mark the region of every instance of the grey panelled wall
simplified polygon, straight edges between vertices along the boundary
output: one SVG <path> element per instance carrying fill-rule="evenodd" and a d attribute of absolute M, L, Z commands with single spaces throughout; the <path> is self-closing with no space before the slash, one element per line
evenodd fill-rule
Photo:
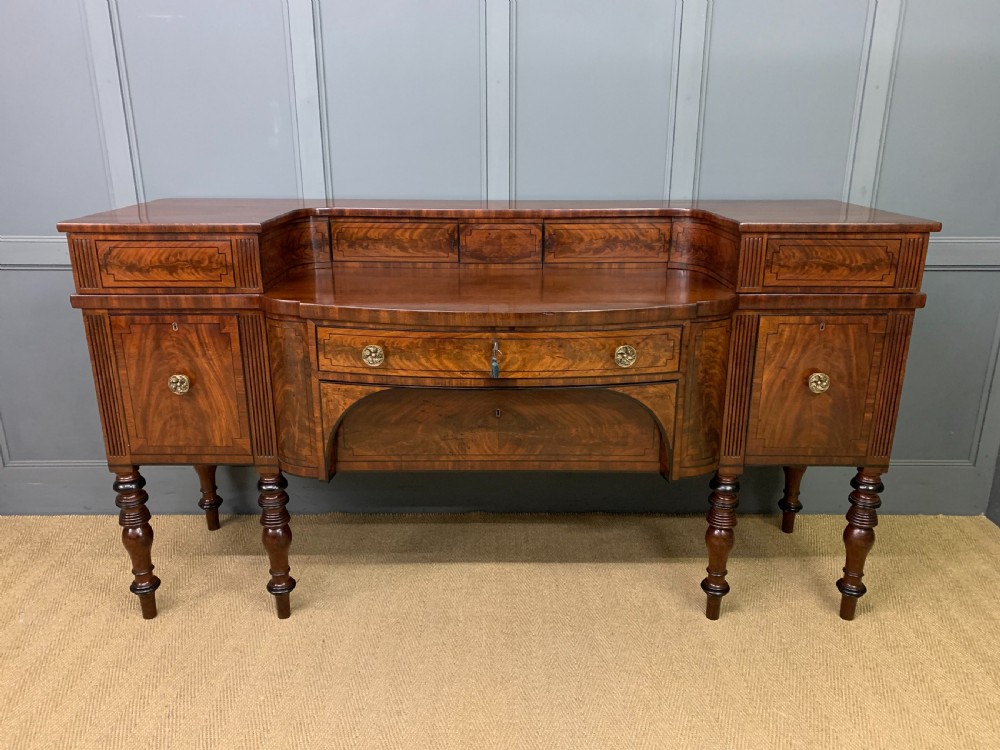
<path fill-rule="evenodd" d="M 0 512 L 108 512 L 114 509 L 79 314 L 67 305 L 72 284 L 65 242 L 53 230 L 57 219 L 164 196 L 333 196 L 484 198 L 836 198 L 941 219 L 946 229 L 932 241 L 925 281 L 929 306 L 917 314 L 892 470 L 886 479 L 886 512 L 977 514 L 987 510 L 1000 446 L 1000 385 L 996 369 L 1000 330 L 1000 149 L 997 145 L 1000 5 L 990 0 L 675 0 L 623 0 L 619 2 L 552 0 L 146 0 L 63 0 L 51 3 L 3 3 L 0 11 Z M 424 509 L 603 509 L 693 511 L 705 508 L 705 478 L 666 485 L 655 476 L 519 474 L 462 474 L 439 478 L 411 475 L 337 477 L 331 485 L 293 480 L 293 502 L 298 511 Z M 196 479 L 188 468 L 151 468 L 147 472 L 153 512 L 196 511 Z M 810 470 L 802 492 L 807 511 L 839 512 L 846 507 L 849 469 Z M 742 508 L 771 511 L 781 487 L 780 471 L 758 470 L 745 477 Z M 219 473 L 227 509 L 256 512 L 253 472 L 226 468 Z"/>

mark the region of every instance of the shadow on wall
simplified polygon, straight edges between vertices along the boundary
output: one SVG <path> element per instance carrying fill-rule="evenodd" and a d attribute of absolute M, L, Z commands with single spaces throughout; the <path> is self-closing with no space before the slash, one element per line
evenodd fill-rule
<path fill-rule="evenodd" d="M 536 513 L 587 512 L 702 514 L 706 512 L 710 475 L 668 482 L 653 473 L 495 472 L 354 472 L 338 475 L 329 483 L 289 476 L 290 511 L 294 514 L 341 512 L 356 513 L 451 513 L 460 512 Z M 177 467 L 167 468 L 151 467 L 143 473 L 149 480 L 150 506 L 154 513 L 197 513 L 198 484 L 194 470 Z M 776 513 L 784 478 L 779 467 L 750 468 L 741 479 L 741 513 Z M 220 467 L 217 478 L 223 513 L 258 514 L 255 471 L 246 467 Z M 183 497 L 175 493 L 158 494 L 157 486 L 173 487 L 189 486 Z"/>

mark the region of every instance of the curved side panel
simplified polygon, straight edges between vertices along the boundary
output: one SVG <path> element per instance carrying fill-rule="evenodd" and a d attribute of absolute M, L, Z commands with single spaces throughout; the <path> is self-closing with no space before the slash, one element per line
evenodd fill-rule
<path fill-rule="evenodd" d="M 692 324 L 688 341 L 685 393 L 683 397 L 681 434 L 678 438 L 673 475 L 677 478 L 707 473 L 717 468 L 721 449 L 721 437 L 726 397 L 726 381 L 728 364 L 731 324 L 729 320 Z"/>
<path fill-rule="evenodd" d="M 337 432 L 344 417 L 348 411 L 364 398 L 388 389 L 386 386 L 358 385 L 330 382 L 321 382 L 319 386 L 323 453 L 323 464 L 321 468 L 321 478 L 331 479 L 336 472 L 337 458 Z"/>
<path fill-rule="evenodd" d="M 671 468 L 673 463 L 678 385 L 676 381 L 635 386 L 615 387 L 607 389 L 625 395 L 642 405 L 650 412 L 660 432 L 660 472 L 663 477 L 669 479 L 672 474 Z"/>
<path fill-rule="evenodd" d="M 277 437 L 277 451 L 282 470 L 297 475 L 317 476 L 319 471 L 316 458 L 315 437 L 315 414 L 312 381 L 312 358 L 310 348 L 308 324 L 301 321 L 267 318 L 267 333 Z"/>

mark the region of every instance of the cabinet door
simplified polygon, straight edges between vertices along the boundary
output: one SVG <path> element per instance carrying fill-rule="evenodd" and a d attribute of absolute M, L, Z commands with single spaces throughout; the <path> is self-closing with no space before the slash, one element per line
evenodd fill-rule
<path fill-rule="evenodd" d="M 197 315 L 118 315 L 111 318 L 117 366 L 131 453 L 135 459 L 160 462 L 186 462 L 188 458 L 234 460 L 251 459 L 246 392 L 241 357 L 238 321 L 235 314 Z"/>
<path fill-rule="evenodd" d="M 886 331 L 886 315 L 841 314 L 808 316 L 761 315 L 756 351 L 746 454 L 750 463 L 819 459 L 824 463 L 856 463 L 865 459 L 871 433 Z"/>

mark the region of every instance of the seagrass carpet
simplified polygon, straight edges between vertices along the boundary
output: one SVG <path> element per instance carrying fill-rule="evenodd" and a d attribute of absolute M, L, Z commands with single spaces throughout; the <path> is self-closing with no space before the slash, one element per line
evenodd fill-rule
<path fill-rule="evenodd" d="M 144 622 L 127 584 L 131 580 L 115 517 L 0 517 L 0 748 L 558 748 L 1000 748 L 1000 530 L 983 517 L 882 517 L 856 621 L 847 623 L 837 617 L 842 518 L 801 515 L 795 535 L 782 535 L 775 517 L 741 517 L 729 578 L 733 587 L 717 623 L 703 618 L 704 520 L 696 517 L 587 515 L 541 516 L 460 515 L 294 517 L 292 618 L 279 622 L 263 586 L 268 574 L 256 517 L 225 517 L 222 530 L 210 534 L 199 517 L 154 517 L 159 618 Z"/>

